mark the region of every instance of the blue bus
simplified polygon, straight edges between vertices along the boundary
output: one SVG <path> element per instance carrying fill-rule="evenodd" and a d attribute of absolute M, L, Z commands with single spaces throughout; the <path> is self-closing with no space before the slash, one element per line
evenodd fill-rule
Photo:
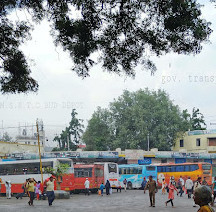
<path fill-rule="evenodd" d="M 148 176 L 152 175 L 153 179 L 157 182 L 157 166 L 151 165 L 146 165 L 130 164 L 126 164 L 124 165 L 119 165 L 119 180 L 122 187 L 123 187 L 123 182 L 125 178 L 127 181 L 127 187 L 128 189 L 137 188 L 141 188 L 141 186 L 144 176 L 148 182 Z"/>

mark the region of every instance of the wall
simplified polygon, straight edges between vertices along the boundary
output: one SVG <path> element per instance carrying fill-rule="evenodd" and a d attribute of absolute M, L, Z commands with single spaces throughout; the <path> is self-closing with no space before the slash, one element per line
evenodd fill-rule
<path fill-rule="evenodd" d="M 0 156 L 5 156 L 5 154 L 22 153 L 38 153 L 38 146 L 36 145 L 29 145 L 21 144 L 17 143 L 7 142 L 0 141 Z M 43 154 L 44 150 L 44 149 L 41 145 L 41 151 Z"/>

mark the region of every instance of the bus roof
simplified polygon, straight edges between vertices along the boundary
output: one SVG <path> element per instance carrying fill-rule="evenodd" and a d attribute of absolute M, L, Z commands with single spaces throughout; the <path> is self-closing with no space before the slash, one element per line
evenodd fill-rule
<path fill-rule="evenodd" d="M 211 163 L 203 162 L 187 162 L 185 163 L 158 163 L 153 165 L 158 166 L 164 166 L 177 165 L 175 166 L 182 165 L 186 165 L 201 164 L 209 164 Z"/>
<path fill-rule="evenodd" d="M 24 160 L 8 161 L 0 161 L 0 164 L 15 164 L 30 163 L 36 163 L 41 161 L 38 159 L 33 159 L 31 160 Z M 51 158 L 47 159 L 41 159 L 42 162 L 46 162 L 59 160 L 72 161 L 71 159 L 67 158 Z"/>
<path fill-rule="evenodd" d="M 121 167 L 139 167 L 142 166 L 140 167 L 145 166 L 155 166 L 155 164 L 144 165 L 134 164 L 122 164 L 118 166 Z"/>

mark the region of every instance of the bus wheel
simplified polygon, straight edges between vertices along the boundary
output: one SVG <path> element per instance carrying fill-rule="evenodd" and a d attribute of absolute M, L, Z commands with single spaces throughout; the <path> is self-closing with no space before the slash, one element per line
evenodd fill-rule
<path fill-rule="evenodd" d="M 128 189 L 131 190 L 132 188 L 132 183 L 130 182 L 128 182 Z"/>

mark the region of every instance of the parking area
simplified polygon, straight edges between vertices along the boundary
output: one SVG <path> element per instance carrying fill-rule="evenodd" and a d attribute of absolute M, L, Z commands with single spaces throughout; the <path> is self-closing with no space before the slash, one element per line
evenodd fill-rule
<path fill-rule="evenodd" d="M 18 200 L 13 196 L 12 199 L 7 199 L 4 197 L 0 197 L 0 212 L 30 212 L 28 211 L 37 212 L 46 212 L 50 211 L 55 212 L 67 212 L 71 211 L 78 212 L 99 212 L 103 211 L 116 212 L 131 212 L 136 211 L 141 212 L 163 212 L 167 211 L 186 212 L 194 212 L 198 210 L 198 205 L 195 209 L 193 206 L 193 199 L 187 199 L 187 196 L 180 197 L 178 196 L 175 197 L 174 202 L 175 208 L 172 208 L 169 204 L 166 208 L 165 203 L 168 197 L 167 195 L 162 195 L 160 190 L 156 195 L 156 208 L 149 207 L 149 200 L 148 193 L 144 194 L 142 190 L 130 190 L 126 192 L 124 191 L 118 193 L 114 190 L 113 194 L 108 196 L 100 196 L 96 194 L 92 194 L 86 197 L 84 194 L 73 194 L 70 199 L 60 200 L 55 200 L 52 206 L 48 206 L 47 200 L 34 200 L 34 206 L 29 206 L 27 203 L 29 198 L 25 197 Z"/>

